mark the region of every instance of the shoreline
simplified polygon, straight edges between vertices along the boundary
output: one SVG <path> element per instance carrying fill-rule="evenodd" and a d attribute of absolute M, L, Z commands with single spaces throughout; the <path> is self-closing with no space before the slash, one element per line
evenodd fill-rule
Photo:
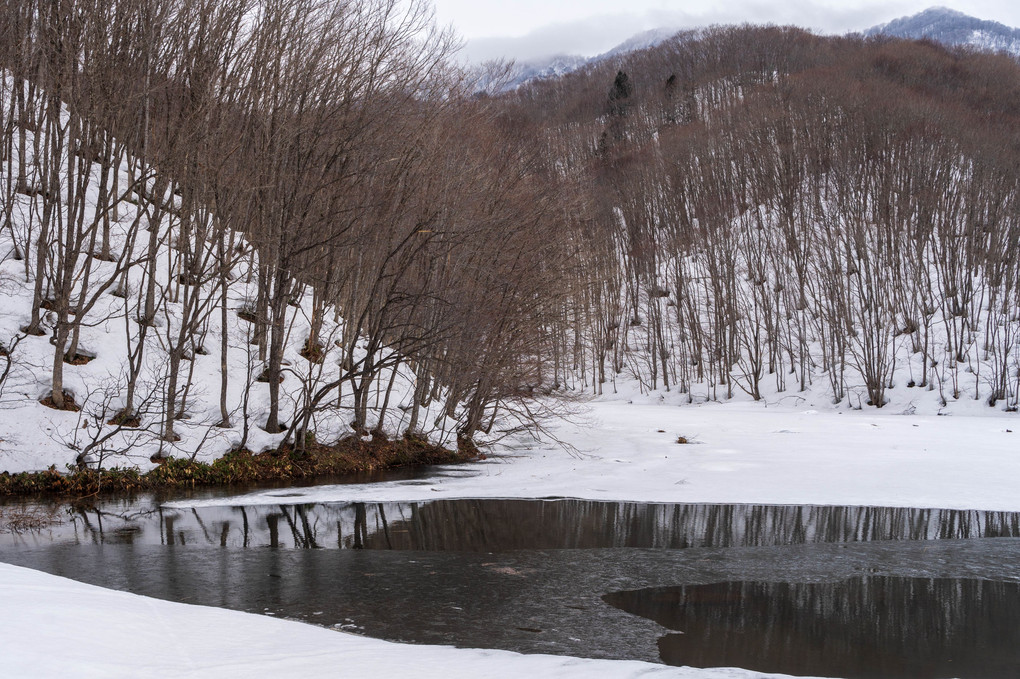
<path fill-rule="evenodd" d="M 179 458 L 167 458 L 149 471 L 143 472 L 136 468 L 82 469 L 63 473 L 52 466 L 44 471 L 11 473 L 0 471 L 0 497 L 35 495 L 47 497 L 88 496 L 103 494 L 185 488 L 245 486 L 267 482 L 313 481 L 346 475 L 405 467 L 466 462 L 477 457 L 477 450 L 467 446 L 455 451 L 412 436 L 391 440 L 378 437 L 368 441 L 352 437 L 331 446 L 315 444 L 301 455 L 289 448 L 253 453 L 248 450 L 235 450 L 210 462 Z"/>

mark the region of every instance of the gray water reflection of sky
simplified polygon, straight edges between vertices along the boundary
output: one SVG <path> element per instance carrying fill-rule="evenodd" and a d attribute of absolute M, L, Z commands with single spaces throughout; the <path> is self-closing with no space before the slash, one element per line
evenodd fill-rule
<path fill-rule="evenodd" d="M 983 19 L 993 20 L 1012 26 L 1020 26 L 1020 4 L 1012 0 L 790 0 L 780 3 L 763 0 L 703 0 L 697 3 L 656 0 L 433 0 L 440 25 L 452 25 L 467 42 L 463 56 L 474 62 L 497 58 L 534 59 L 557 54 L 576 54 L 591 56 L 604 52 L 640 32 L 657 28 L 687 28 L 717 24 L 763 23 L 794 24 L 820 32 L 837 34 L 860 30 L 903 16 L 915 14 L 933 5 L 940 5 Z"/>

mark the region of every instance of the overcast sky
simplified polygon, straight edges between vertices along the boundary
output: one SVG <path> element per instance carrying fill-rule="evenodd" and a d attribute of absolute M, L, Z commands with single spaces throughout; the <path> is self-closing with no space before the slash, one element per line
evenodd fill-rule
<path fill-rule="evenodd" d="M 635 34 L 653 28 L 688 28 L 713 24 L 754 23 L 795 24 L 823 33 L 842 33 L 859 30 L 903 16 L 913 14 L 933 5 L 946 6 L 979 18 L 997 21 L 1012 26 L 1020 26 L 1020 3 L 1016 0 L 785 0 L 778 2 L 763 0 L 701 0 L 697 2 L 670 0 L 433 0 L 436 7 L 437 19 L 441 25 L 452 25 L 467 42 L 463 56 L 473 62 L 502 57 L 524 60 L 559 54 L 595 55 L 604 52 Z"/>

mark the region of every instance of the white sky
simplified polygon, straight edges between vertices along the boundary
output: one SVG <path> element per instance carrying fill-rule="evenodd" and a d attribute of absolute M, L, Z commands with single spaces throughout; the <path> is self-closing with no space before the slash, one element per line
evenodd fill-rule
<path fill-rule="evenodd" d="M 903 16 L 914 14 L 933 5 L 946 6 L 979 18 L 997 21 L 1010 26 L 1020 26 L 1020 2 L 1013 0 L 786 0 L 780 2 L 761 0 L 700 0 L 696 3 L 665 0 L 434 0 L 439 24 L 452 26 L 468 42 L 463 55 L 472 62 L 501 57 L 524 59 L 560 54 L 594 55 L 604 52 L 640 31 L 662 27 L 688 28 L 713 24 L 754 23 L 795 24 L 823 33 L 842 33 L 859 30 Z"/>

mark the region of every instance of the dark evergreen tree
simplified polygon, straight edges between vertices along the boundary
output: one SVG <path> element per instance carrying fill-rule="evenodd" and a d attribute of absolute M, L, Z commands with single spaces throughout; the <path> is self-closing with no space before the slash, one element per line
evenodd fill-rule
<path fill-rule="evenodd" d="M 627 74 L 621 70 L 617 74 L 609 94 L 610 114 L 621 116 L 626 114 L 630 104 L 629 100 L 633 90 L 632 84 Z"/>

